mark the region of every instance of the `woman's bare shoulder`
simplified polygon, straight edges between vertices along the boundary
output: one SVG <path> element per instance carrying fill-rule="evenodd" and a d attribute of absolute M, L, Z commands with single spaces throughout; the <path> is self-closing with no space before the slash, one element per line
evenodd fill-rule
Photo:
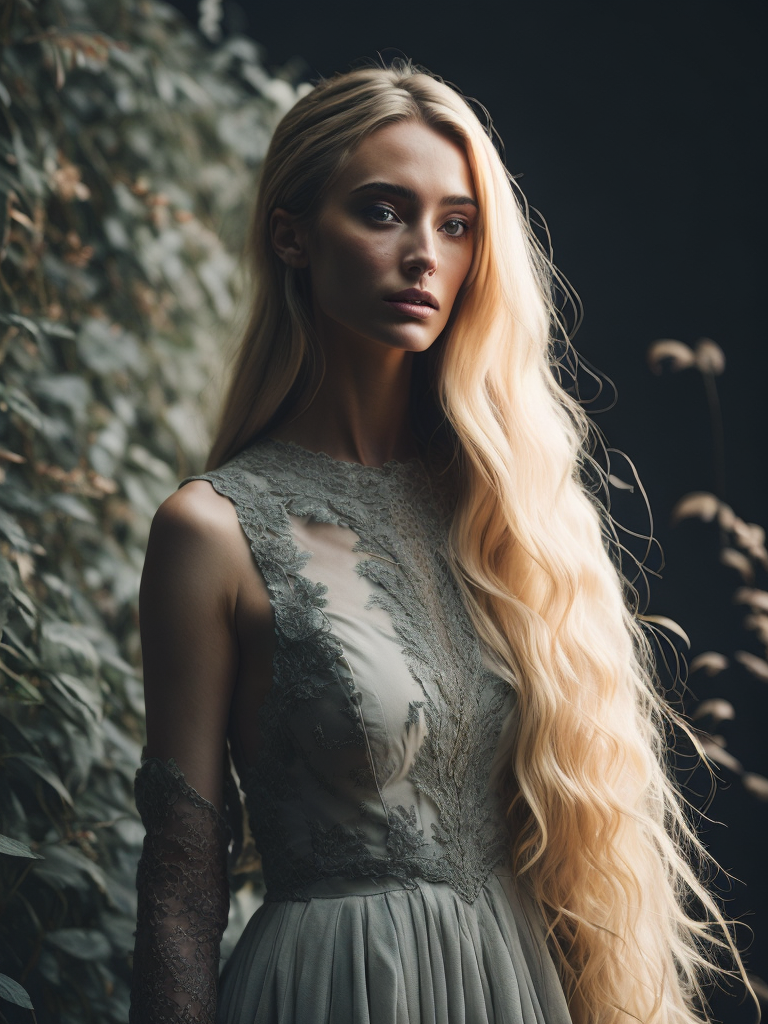
<path fill-rule="evenodd" d="M 230 499 L 220 494 L 205 480 L 192 480 L 175 491 L 160 505 L 152 521 L 143 577 L 151 581 L 161 577 L 177 581 L 181 591 L 187 594 L 203 589 L 211 596 L 217 594 L 231 615 L 237 609 L 246 609 L 257 619 L 271 620 L 271 608 L 267 587 L 255 564 L 249 541 L 239 521 L 235 507 Z"/>
<path fill-rule="evenodd" d="M 206 480 L 192 480 L 174 492 L 158 507 L 152 522 L 147 552 L 147 561 L 166 567 L 172 563 L 182 570 L 183 564 L 188 571 L 203 570 L 221 580 L 228 591 L 236 584 L 249 560 L 250 548 L 241 528 L 232 501 L 219 494 Z"/>
<path fill-rule="evenodd" d="M 214 531 L 216 535 L 223 537 L 236 531 L 239 527 L 233 504 L 228 498 L 218 493 L 207 480 L 193 480 L 174 491 L 159 507 L 153 520 L 153 528 L 157 525 L 160 529 L 173 531 L 204 532 Z"/>

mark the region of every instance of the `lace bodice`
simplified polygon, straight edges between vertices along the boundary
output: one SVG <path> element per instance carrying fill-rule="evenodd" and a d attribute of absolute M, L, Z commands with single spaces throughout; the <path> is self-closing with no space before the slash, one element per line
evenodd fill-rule
<path fill-rule="evenodd" d="M 488 781 L 502 723 L 512 706 L 512 688 L 487 664 L 446 557 L 447 530 L 452 508 L 451 485 L 417 460 L 377 468 L 342 462 L 288 443 L 259 440 L 221 468 L 188 479 L 205 479 L 232 501 L 270 595 L 277 628 L 272 687 L 260 715 L 260 744 L 241 782 L 256 843 L 262 857 L 268 900 L 303 900 L 322 893 L 326 879 L 395 877 L 408 886 L 416 879 L 447 883 L 470 904 L 491 872 L 505 857 L 508 835 Z"/>

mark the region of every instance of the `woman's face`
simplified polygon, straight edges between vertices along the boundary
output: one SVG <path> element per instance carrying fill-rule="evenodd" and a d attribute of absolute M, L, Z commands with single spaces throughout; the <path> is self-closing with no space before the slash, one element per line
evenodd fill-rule
<path fill-rule="evenodd" d="M 310 229 L 295 231 L 303 262 L 309 269 L 315 321 L 321 339 L 357 345 L 379 345 L 410 352 L 426 351 L 443 330 L 473 258 L 473 230 L 478 212 L 471 174 L 463 149 L 447 137 L 416 121 L 388 125 L 362 141 L 329 191 Z"/>

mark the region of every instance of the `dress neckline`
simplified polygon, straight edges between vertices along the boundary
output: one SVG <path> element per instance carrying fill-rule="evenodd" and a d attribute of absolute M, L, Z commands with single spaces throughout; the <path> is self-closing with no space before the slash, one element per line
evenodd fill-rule
<path fill-rule="evenodd" d="M 371 466 L 354 461 L 338 459 L 322 451 L 314 451 L 292 441 L 285 441 L 266 436 L 258 439 L 253 446 L 267 445 L 305 459 L 309 462 L 318 462 L 328 465 L 339 467 L 352 473 L 391 475 L 399 472 L 416 470 L 423 471 L 426 467 L 421 457 L 414 457 L 403 461 L 397 460 L 389 460 L 381 466 Z"/>

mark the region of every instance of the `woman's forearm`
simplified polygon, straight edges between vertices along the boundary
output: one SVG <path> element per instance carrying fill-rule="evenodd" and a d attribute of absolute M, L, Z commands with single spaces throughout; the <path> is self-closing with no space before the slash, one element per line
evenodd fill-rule
<path fill-rule="evenodd" d="M 138 906 L 131 1000 L 130 1024 L 178 1024 L 182 1022 L 214 1024 L 220 941 L 227 922 L 229 901 L 226 860 L 230 831 L 217 809 L 188 785 L 176 764 L 152 758 L 144 762 L 136 776 L 136 801 L 147 832 L 137 874 Z"/>

